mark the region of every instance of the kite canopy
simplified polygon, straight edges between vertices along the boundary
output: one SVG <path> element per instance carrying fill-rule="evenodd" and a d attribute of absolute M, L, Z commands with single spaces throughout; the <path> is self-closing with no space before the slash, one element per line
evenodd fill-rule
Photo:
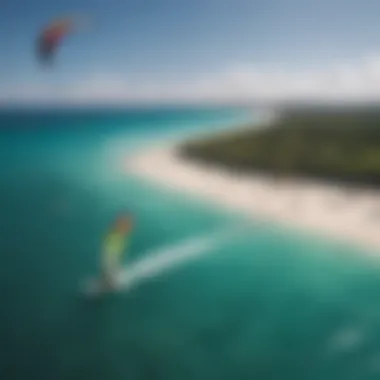
<path fill-rule="evenodd" d="M 52 63 L 56 52 L 60 44 L 64 38 L 76 28 L 77 20 L 73 17 L 66 17 L 53 21 L 46 26 L 42 31 L 38 37 L 37 42 L 37 56 L 40 62 L 45 63 Z"/>

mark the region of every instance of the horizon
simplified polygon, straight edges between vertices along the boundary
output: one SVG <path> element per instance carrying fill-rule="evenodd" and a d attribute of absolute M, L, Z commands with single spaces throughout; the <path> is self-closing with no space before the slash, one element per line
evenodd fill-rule
<path fill-rule="evenodd" d="M 87 111 L 92 110 L 101 112 L 106 111 L 129 111 L 133 112 L 138 111 L 169 110 L 215 110 L 219 109 L 224 110 L 228 109 L 233 110 L 242 110 L 254 112 L 260 112 L 264 111 L 275 112 L 284 112 L 288 111 L 309 109 L 314 110 L 345 109 L 349 110 L 374 109 L 380 109 L 380 100 L 370 101 L 348 101 L 343 99 L 335 101 L 323 100 L 317 101 L 313 100 L 295 101 L 290 100 L 265 102 L 263 101 L 237 102 L 177 102 L 117 102 L 113 103 L 107 102 L 82 102 L 78 103 L 74 102 L 37 102 L 39 103 L 28 102 L 0 103 L 0 111 L 76 111 Z"/>

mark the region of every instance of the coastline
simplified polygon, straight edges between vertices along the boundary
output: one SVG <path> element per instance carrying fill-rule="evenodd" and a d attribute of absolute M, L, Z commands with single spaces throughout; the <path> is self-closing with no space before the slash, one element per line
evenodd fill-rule
<path fill-rule="evenodd" d="M 270 176 L 256 175 L 242 175 L 214 168 L 210 165 L 202 165 L 179 156 L 176 151 L 177 144 L 166 144 L 165 146 L 153 147 L 129 157 L 126 169 L 129 174 L 139 177 L 159 186 L 178 191 L 209 201 L 217 205 L 243 214 L 256 220 L 261 219 L 321 236 L 346 243 L 353 244 L 359 248 L 375 250 L 380 254 L 380 191 L 364 189 L 355 190 L 355 194 L 347 195 L 347 186 L 344 190 L 333 184 L 307 180 L 295 180 L 284 182 L 274 183 Z"/>

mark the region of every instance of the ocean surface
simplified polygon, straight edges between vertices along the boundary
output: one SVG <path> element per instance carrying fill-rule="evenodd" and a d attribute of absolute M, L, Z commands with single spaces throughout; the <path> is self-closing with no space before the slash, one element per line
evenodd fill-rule
<path fill-rule="evenodd" d="M 244 110 L 224 109 L 191 109 L 99 110 L 0 110 L 0 285 L 1 299 L 0 322 L 0 378 L 12 380 L 38 379 L 145 380 L 159 379 L 174 380 L 270 379 L 287 380 L 363 380 L 380 378 L 380 266 L 377 260 L 349 245 L 300 234 L 258 220 L 249 225 L 240 217 L 179 193 L 153 186 L 137 178 L 127 176 L 123 167 L 130 155 L 153 144 L 215 130 L 260 117 Z M 118 212 L 128 210 L 135 215 L 137 224 L 123 264 L 126 269 L 140 267 L 134 287 L 97 299 L 86 298 L 82 293 L 85 281 L 98 275 L 99 252 L 105 232 Z M 182 265 L 173 266 L 177 257 Z"/>

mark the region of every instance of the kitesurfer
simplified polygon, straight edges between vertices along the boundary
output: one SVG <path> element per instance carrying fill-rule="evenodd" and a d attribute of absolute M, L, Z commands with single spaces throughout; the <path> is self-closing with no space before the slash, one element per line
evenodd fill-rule
<path fill-rule="evenodd" d="M 121 214 L 115 221 L 111 227 L 110 230 L 106 236 L 103 249 L 102 276 L 103 283 L 106 289 L 115 289 L 117 286 L 116 276 L 119 270 L 120 258 L 126 247 L 129 234 L 130 234 L 134 224 L 133 217 L 128 214 Z"/>

